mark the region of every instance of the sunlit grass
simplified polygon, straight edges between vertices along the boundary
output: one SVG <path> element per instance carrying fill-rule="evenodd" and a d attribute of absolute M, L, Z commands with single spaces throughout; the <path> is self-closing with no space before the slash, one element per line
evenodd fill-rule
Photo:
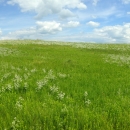
<path fill-rule="evenodd" d="M 15 41 L 0 41 L 0 117 L 0 129 L 3 130 L 53 130 L 105 130 L 130 130 L 130 81 L 129 79 L 130 75 L 129 58 L 130 50 L 129 52 L 130 45 L 100 44 L 67 43 L 63 42 L 54 42 L 35 40 L 37 41 L 25 40 L 22 41 L 19 40 Z"/>

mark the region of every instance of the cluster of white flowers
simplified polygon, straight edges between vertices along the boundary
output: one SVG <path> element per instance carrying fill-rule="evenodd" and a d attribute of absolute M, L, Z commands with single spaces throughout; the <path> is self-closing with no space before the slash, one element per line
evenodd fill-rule
<path fill-rule="evenodd" d="M 49 70 L 45 77 L 43 79 L 39 80 L 35 83 L 37 83 L 37 86 L 36 91 L 38 91 L 42 89 L 42 88 L 48 84 L 49 80 L 53 80 L 57 78 L 56 77 L 53 72 L 52 70 Z M 46 73 L 46 71 L 47 70 L 43 69 L 43 72 Z"/>
<path fill-rule="evenodd" d="M 12 122 L 11 127 L 12 130 L 20 130 L 20 121 L 15 117 Z"/>
<path fill-rule="evenodd" d="M 7 56 L 13 54 L 18 54 L 18 51 L 14 49 L 12 49 L 5 47 L 0 47 L 0 55 L 5 56 Z"/>
<path fill-rule="evenodd" d="M 54 71 L 50 70 L 49 71 L 45 78 L 48 79 L 52 80 L 56 79 L 56 77 L 53 72 Z"/>
<path fill-rule="evenodd" d="M 6 90 L 11 91 L 12 91 L 13 87 L 11 84 L 7 84 L 6 89 Z"/>
<path fill-rule="evenodd" d="M 27 82 L 25 82 L 24 85 L 25 90 L 27 90 L 29 86 Z"/>
<path fill-rule="evenodd" d="M 21 90 L 19 91 L 27 90 L 29 88 L 28 79 L 30 79 L 30 75 L 31 75 L 36 72 L 38 72 L 38 70 L 34 68 L 34 69 L 29 70 L 29 69 L 25 67 L 23 68 L 17 68 L 13 66 L 11 66 L 12 71 L 11 73 L 7 73 L 3 76 L 3 80 L 5 78 L 12 77 L 14 77 L 10 79 L 11 82 L 7 84 L 1 83 L 4 84 L 2 88 L 1 86 L 0 93 L 4 93 L 6 91 L 16 91 L 14 90 L 18 91 Z M 53 70 L 50 69 L 48 72 L 44 69 L 42 69 L 44 77 L 41 79 L 36 79 L 36 87 L 35 89 L 37 92 L 41 90 L 46 86 L 48 86 L 53 83 L 52 81 L 56 82 L 55 81 L 59 78 L 65 78 L 69 75 L 59 72 L 61 73 L 58 73 L 54 74 Z M 50 91 L 53 95 L 54 96 L 55 94 L 56 99 L 60 100 L 64 99 L 65 95 L 65 93 L 59 90 L 59 88 L 55 85 L 51 85 L 50 87 Z M 20 108 L 21 107 L 22 107 L 19 101 L 17 101 L 16 106 Z M 23 74 L 23 75 L 20 75 L 21 71 Z M 24 69 L 25 73 L 23 73 L 23 71 Z"/>
<path fill-rule="evenodd" d="M 17 74 L 15 74 L 14 78 L 12 79 L 13 81 L 15 91 L 16 90 L 17 90 L 22 86 L 20 85 L 22 82 L 23 81 L 21 76 Z"/>
<path fill-rule="evenodd" d="M 57 93 L 59 89 L 57 86 L 53 85 L 54 86 L 50 86 L 50 91 L 53 93 Z"/>
<path fill-rule="evenodd" d="M 59 90 L 59 89 L 56 85 L 52 85 L 54 86 L 50 86 L 50 92 L 55 95 L 56 95 L 57 99 L 60 100 L 64 99 L 65 95 L 66 94 Z"/>
<path fill-rule="evenodd" d="M 58 77 L 61 78 L 66 78 L 68 75 L 67 74 L 59 73 L 58 72 Z"/>
<path fill-rule="evenodd" d="M 84 94 L 85 98 L 88 96 L 88 92 L 86 90 Z"/>
<path fill-rule="evenodd" d="M 3 86 L 2 85 L 0 92 L 0 93 L 4 93 L 6 90 L 7 89 Z"/>
<path fill-rule="evenodd" d="M 0 55 L 5 56 L 7 56 L 13 53 L 13 50 L 10 49 L 5 47 L 0 47 Z"/>
<path fill-rule="evenodd" d="M 88 106 L 92 103 L 91 102 L 88 98 L 87 95 L 88 97 L 88 92 L 86 90 L 84 94 L 85 99 L 84 103 Z"/>
<path fill-rule="evenodd" d="M 31 70 L 31 73 L 35 73 L 37 70 L 35 68 Z"/>
<path fill-rule="evenodd" d="M 16 109 L 21 110 L 23 107 L 23 103 L 24 99 L 21 97 L 20 96 L 16 102 L 15 107 Z"/>
<path fill-rule="evenodd" d="M 22 77 L 20 75 L 16 74 L 15 73 L 14 80 L 13 81 L 17 83 L 22 82 Z"/>
<path fill-rule="evenodd" d="M 22 86 L 19 85 L 21 84 L 17 82 L 15 83 L 14 81 L 14 89 L 17 90 Z"/>
<path fill-rule="evenodd" d="M 91 43 L 79 42 L 81 43 L 71 42 L 67 42 L 55 41 L 51 41 L 35 40 L 12 40 L 11 42 L 9 41 L 3 41 L 4 44 L 23 44 L 21 45 L 28 44 L 35 44 L 50 45 L 56 45 L 65 46 L 63 45 L 70 46 L 76 48 L 82 48 L 93 49 L 112 50 L 126 51 L 130 50 L 130 45 L 128 44 L 103 44 Z M 0 47 L 0 52 L 1 52 L 0 54 L 4 54 L 3 53 L 7 55 L 9 53 L 13 53 L 18 51 L 14 49 L 13 50 L 8 48 L 2 47 Z"/>
<path fill-rule="evenodd" d="M 128 55 L 123 55 L 119 54 L 121 55 L 111 54 L 107 54 L 109 55 L 104 55 L 105 58 L 104 58 L 106 62 L 113 63 L 115 63 L 121 66 L 123 65 L 127 65 L 130 66 L 130 56 Z"/>
<path fill-rule="evenodd" d="M 120 44 L 122 45 L 116 44 L 103 44 L 89 43 L 74 43 L 70 45 L 75 48 L 81 48 L 94 49 L 109 50 L 125 51 L 126 51 L 130 50 L 130 45 L 126 44 Z"/>
<path fill-rule="evenodd" d="M 27 82 L 28 77 L 29 79 L 29 73 L 28 75 L 29 71 L 27 74 L 25 72 L 22 77 L 19 73 L 24 70 L 20 69 L 22 68 L 16 68 L 18 67 L 11 66 L 12 71 L 8 73 L 6 71 L 5 75 L 4 73 L 0 81 L 2 83 L 1 87 L 2 86 L 0 89 L 0 93 L 5 93 L 3 92 L 8 91 L 19 90 L 22 86 L 22 89 L 28 90 L 27 89 L 29 86 Z M 34 73 L 35 69 L 31 69 L 33 70 L 30 70 L 30 72 Z"/>
<path fill-rule="evenodd" d="M 59 93 L 58 91 L 57 98 L 58 99 L 60 100 L 64 99 L 65 95 L 65 92 L 64 94 L 61 90 Z"/>
<path fill-rule="evenodd" d="M 49 80 L 45 78 L 42 80 L 38 80 L 37 82 L 37 86 L 36 91 L 38 91 L 42 89 L 46 84 L 47 86 L 48 81 Z"/>
<path fill-rule="evenodd" d="M 11 76 L 11 73 L 5 73 L 1 79 L 1 83 L 2 82 Z"/>
<path fill-rule="evenodd" d="M 85 104 L 90 105 L 91 103 L 91 102 L 88 98 L 86 101 L 85 99 Z"/>
<path fill-rule="evenodd" d="M 13 86 L 10 84 L 5 85 L 7 86 L 2 86 L 0 90 L 0 93 L 4 93 L 6 91 L 12 91 L 13 90 Z"/>
<path fill-rule="evenodd" d="M 29 77 L 27 74 L 24 74 L 23 76 L 26 81 Z"/>

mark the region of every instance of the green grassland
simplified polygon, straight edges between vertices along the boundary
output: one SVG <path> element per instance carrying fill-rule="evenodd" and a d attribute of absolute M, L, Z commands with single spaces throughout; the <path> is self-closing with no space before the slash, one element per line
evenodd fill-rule
<path fill-rule="evenodd" d="M 130 55 L 130 45 L 120 44 L 93 44 L 75 43 L 55 42 L 51 42 L 36 40 L 32 41 L 30 40 L 19 40 L 15 41 L 0 41 L 0 113 L 0 130 L 130 130 Z"/>

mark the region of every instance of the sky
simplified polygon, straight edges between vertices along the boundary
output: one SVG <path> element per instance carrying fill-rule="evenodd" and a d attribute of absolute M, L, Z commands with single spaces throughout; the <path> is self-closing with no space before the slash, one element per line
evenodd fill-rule
<path fill-rule="evenodd" d="M 0 40 L 13 39 L 39 39 L 53 41 L 59 41 L 80 42 L 103 43 L 130 43 L 130 0 L 0 0 Z"/>

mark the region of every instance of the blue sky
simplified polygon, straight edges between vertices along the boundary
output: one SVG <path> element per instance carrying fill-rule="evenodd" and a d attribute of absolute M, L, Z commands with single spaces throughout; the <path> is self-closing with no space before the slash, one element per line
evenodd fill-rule
<path fill-rule="evenodd" d="M 117 43 L 130 43 L 130 0 L 0 0 L 0 40 L 11 39 L 38 39 L 49 40 L 68 41 L 82 42 Z"/>

